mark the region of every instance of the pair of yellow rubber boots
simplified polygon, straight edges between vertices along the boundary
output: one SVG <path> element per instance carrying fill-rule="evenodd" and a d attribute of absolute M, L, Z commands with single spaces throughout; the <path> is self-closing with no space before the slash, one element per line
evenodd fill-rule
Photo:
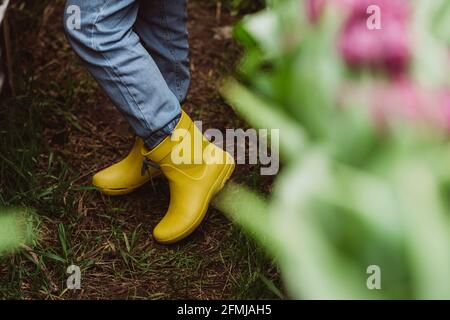
<path fill-rule="evenodd" d="M 167 213 L 153 231 L 155 240 L 163 244 L 171 244 L 179 241 L 190 235 L 200 224 L 205 216 L 213 196 L 223 188 L 235 169 L 235 163 L 231 155 L 208 141 L 196 126 L 187 114 L 183 112 L 180 120 L 172 135 L 168 137 L 151 151 L 147 150 L 142 139 L 137 138 L 134 146 L 130 153 L 125 159 L 98 173 L 93 178 L 93 183 L 102 193 L 113 196 L 129 194 L 146 183 L 153 177 L 161 173 L 169 180 L 170 194 L 170 203 Z"/>

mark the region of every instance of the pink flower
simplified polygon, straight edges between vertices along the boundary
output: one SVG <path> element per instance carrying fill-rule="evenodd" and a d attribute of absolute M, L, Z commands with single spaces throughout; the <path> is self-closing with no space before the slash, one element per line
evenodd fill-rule
<path fill-rule="evenodd" d="M 408 3 L 404 0 L 360 0 L 355 2 L 350 15 L 345 25 L 339 41 L 339 47 L 345 60 L 350 66 L 357 67 L 367 66 L 376 67 L 384 67 L 392 74 L 398 74 L 403 72 L 407 67 L 411 57 L 411 42 L 409 36 L 408 26 L 409 18 L 409 8 Z M 367 23 L 370 15 L 367 12 L 367 8 L 371 5 L 377 5 L 380 9 L 380 29 L 369 30 Z"/>
<path fill-rule="evenodd" d="M 448 88 L 441 93 L 440 103 L 442 118 L 444 122 L 446 127 L 450 130 L 450 88 Z"/>
<path fill-rule="evenodd" d="M 308 17 L 312 23 L 317 23 L 323 10 L 327 0 L 306 0 L 306 10 Z"/>
<path fill-rule="evenodd" d="M 388 83 L 388 82 L 373 87 L 372 91 L 369 95 L 373 104 L 372 107 L 375 122 L 379 127 L 402 119 L 417 123 L 421 123 L 450 132 L 450 88 L 428 89 L 422 88 L 417 84 L 407 79 L 399 79 Z"/>
<path fill-rule="evenodd" d="M 352 67 L 381 67 L 386 69 L 390 74 L 397 75 L 403 73 L 408 66 L 411 56 L 411 40 L 409 36 L 408 26 L 410 15 L 410 3 L 406 0 L 306 0 L 306 9 L 310 19 L 314 24 L 318 21 L 323 10 L 328 6 L 334 6 L 334 10 L 340 10 L 343 14 L 348 16 L 344 25 L 342 32 L 338 41 L 339 50 L 347 64 Z M 380 29 L 369 29 L 368 25 L 368 21 L 372 14 L 367 12 L 370 6 L 377 6 L 380 10 Z"/>

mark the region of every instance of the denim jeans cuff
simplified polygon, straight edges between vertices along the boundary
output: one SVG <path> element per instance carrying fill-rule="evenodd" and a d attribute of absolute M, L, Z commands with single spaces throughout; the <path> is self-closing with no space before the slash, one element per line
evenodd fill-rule
<path fill-rule="evenodd" d="M 147 149 L 151 150 L 158 146 L 166 137 L 172 134 L 178 124 L 181 117 L 181 114 L 180 114 L 163 128 L 157 131 L 152 133 L 150 137 L 144 139 L 144 142 Z"/>

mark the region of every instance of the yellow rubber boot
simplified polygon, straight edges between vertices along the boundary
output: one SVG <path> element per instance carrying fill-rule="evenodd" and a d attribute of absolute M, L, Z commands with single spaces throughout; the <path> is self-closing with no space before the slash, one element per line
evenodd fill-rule
<path fill-rule="evenodd" d="M 134 146 L 131 151 L 125 159 L 97 173 L 93 178 L 93 185 L 99 189 L 104 194 L 112 196 L 116 196 L 128 194 L 132 192 L 149 181 L 154 176 L 159 174 L 161 170 L 151 167 L 145 166 L 145 159 L 142 154 L 141 151 L 144 146 L 143 139 L 137 138 Z"/>
<path fill-rule="evenodd" d="M 142 154 L 150 161 L 159 165 L 163 173 L 169 181 L 170 193 L 170 201 L 169 208 L 165 216 L 154 230 L 153 234 L 156 241 L 163 244 L 171 244 L 179 241 L 190 235 L 201 223 L 205 216 L 213 196 L 223 188 L 226 182 L 231 176 L 235 168 L 234 159 L 225 151 L 211 143 L 205 138 L 186 113 L 183 112 L 180 121 L 171 137 L 167 137 L 163 142 L 150 152 L 144 149 Z"/>

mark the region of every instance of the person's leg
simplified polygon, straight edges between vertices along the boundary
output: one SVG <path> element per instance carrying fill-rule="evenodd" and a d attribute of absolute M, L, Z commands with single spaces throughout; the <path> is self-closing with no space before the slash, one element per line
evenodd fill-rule
<path fill-rule="evenodd" d="M 188 91 L 190 82 L 189 61 L 189 44 L 187 26 L 187 0 L 145 0 L 140 2 L 140 6 L 137 20 L 135 26 L 136 33 L 140 36 L 144 46 L 153 58 L 158 66 L 169 87 L 181 103 L 186 98 Z"/>
<path fill-rule="evenodd" d="M 93 75 L 126 117 L 139 136 L 145 141 L 145 146 L 136 142 L 136 150 L 141 149 L 136 161 L 130 157 L 132 163 L 147 159 L 147 163 L 161 169 L 161 171 L 169 181 L 170 191 L 170 206 L 165 216 L 154 230 L 154 239 L 162 243 L 173 243 L 186 237 L 198 227 L 204 218 L 213 196 L 222 189 L 234 170 L 234 161 L 230 155 L 207 140 L 189 117 L 181 111 L 179 99 L 182 100 L 186 90 L 179 87 L 177 65 L 176 61 L 186 61 L 185 57 L 178 60 L 172 56 L 175 67 L 164 74 L 174 86 L 175 94 L 168 86 L 157 65 L 148 52 L 141 44 L 139 36 L 133 31 L 141 1 L 135 0 L 68 0 L 67 6 L 75 5 L 80 7 L 82 15 L 81 30 L 66 29 L 68 37 L 74 49 L 87 64 L 89 69 Z M 179 39 L 174 36 L 163 51 L 174 52 Z M 188 162 L 178 163 L 172 156 L 181 150 Z M 161 68 L 170 67 L 170 56 L 166 53 L 166 58 L 160 58 Z M 175 21 L 166 20 L 166 27 L 176 25 Z M 173 140 L 175 132 L 182 133 L 181 139 Z M 197 159 L 212 160 L 198 163 Z M 200 137 L 200 145 L 196 145 L 197 141 L 196 137 Z M 126 160 L 120 167 L 127 168 Z M 171 3 L 179 0 L 166 0 Z M 157 56 L 156 51 L 148 50 Z M 171 82 L 170 74 L 175 80 Z M 120 169 L 121 173 L 129 171 Z M 145 11 L 145 5 L 140 9 Z M 138 167 L 133 165 L 133 171 Z"/>
<path fill-rule="evenodd" d="M 157 145 L 168 135 L 172 132 L 178 122 L 181 112 L 181 107 L 177 97 L 169 88 L 156 63 L 141 43 L 139 37 L 133 29 L 138 15 L 139 5 L 139 0 L 67 0 L 64 24 L 67 36 L 70 43 L 75 51 L 87 65 L 90 72 L 114 103 L 124 115 L 137 135 L 143 139 L 147 147 L 151 149 Z M 79 30 L 70 28 L 66 22 L 70 15 L 70 6 L 77 6 L 81 12 L 81 26 Z"/>

